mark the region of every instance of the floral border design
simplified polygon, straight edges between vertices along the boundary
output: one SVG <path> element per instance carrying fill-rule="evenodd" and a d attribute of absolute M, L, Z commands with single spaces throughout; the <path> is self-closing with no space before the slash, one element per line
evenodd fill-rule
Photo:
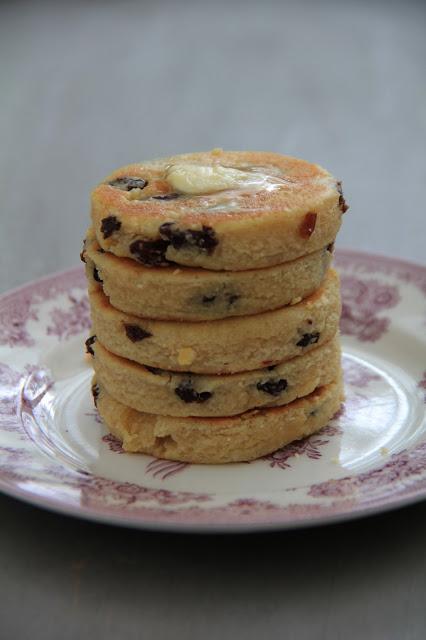
<path fill-rule="evenodd" d="M 89 312 L 89 300 L 85 292 L 79 299 L 74 295 L 68 294 L 68 299 L 70 303 L 69 308 L 65 310 L 61 308 L 56 307 L 50 312 L 51 324 L 46 328 L 47 335 L 56 336 L 59 340 L 66 339 L 72 336 L 80 334 L 82 331 L 90 329 L 91 324 Z"/>
<path fill-rule="evenodd" d="M 265 456 L 262 459 L 269 462 L 269 467 L 274 468 L 287 469 L 291 467 L 289 460 L 293 458 L 298 458 L 304 454 L 311 460 L 317 460 L 321 458 L 322 454 L 319 448 L 327 445 L 330 441 L 329 437 L 342 433 L 339 426 L 328 425 L 318 432 L 302 440 L 291 443 L 279 450 Z"/>
<path fill-rule="evenodd" d="M 39 320 L 37 307 L 43 302 L 54 299 L 58 294 L 69 293 L 73 289 L 86 289 L 83 268 L 75 268 L 65 272 L 44 278 L 36 282 L 29 284 L 0 296 L 0 345 L 6 345 L 10 347 L 29 347 L 34 345 L 34 340 L 29 333 L 27 325 L 32 320 Z"/>
<path fill-rule="evenodd" d="M 412 284 L 426 297 L 426 267 L 395 258 L 347 250 L 337 250 L 335 256 L 335 263 L 338 269 L 346 270 L 352 273 L 363 274 L 369 274 L 373 273 L 388 276 L 392 276 L 401 282 L 407 284 Z"/>
<path fill-rule="evenodd" d="M 402 486 L 419 478 L 424 478 L 426 467 L 426 441 L 410 451 L 405 451 L 392 455 L 391 460 L 381 467 L 367 472 L 334 480 L 330 480 L 312 485 L 307 493 L 313 497 L 327 497 L 338 498 L 356 496 L 358 500 L 365 497 L 369 500 L 389 493 L 389 489 L 397 480 Z"/>
<path fill-rule="evenodd" d="M 381 311 L 392 309 L 400 302 L 400 295 L 397 286 L 382 283 L 375 279 L 363 280 L 353 275 L 343 274 L 341 278 L 342 312 L 340 323 L 340 329 L 343 334 L 354 336 L 362 342 L 374 342 L 378 340 L 389 330 L 390 318 L 386 316 L 378 316 Z"/>

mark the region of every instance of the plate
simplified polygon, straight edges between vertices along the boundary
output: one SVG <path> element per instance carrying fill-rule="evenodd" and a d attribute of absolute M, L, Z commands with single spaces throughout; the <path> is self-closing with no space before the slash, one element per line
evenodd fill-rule
<path fill-rule="evenodd" d="M 328 523 L 391 509 L 426 497 L 426 268 L 394 259 L 341 250 L 335 257 L 341 275 L 343 307 L 341 326 L 346 399 L 341 411 L 321 432 L 251 463 L 211 466 L 193 465 L 155 459 L 146 455 L 124 453 L 118 441 L 106 432 L 94 409 L 89 388 L 90 365 L 83 354 L 83 340 L 87 337 L 90 324 L 83 269 L 78 268 L 34 282 L 0 297 L 0 489 L 7 494 L 55 511 L 117 525 L 184 531 L 247 531 L 274 528 L 280 529 Z"/>

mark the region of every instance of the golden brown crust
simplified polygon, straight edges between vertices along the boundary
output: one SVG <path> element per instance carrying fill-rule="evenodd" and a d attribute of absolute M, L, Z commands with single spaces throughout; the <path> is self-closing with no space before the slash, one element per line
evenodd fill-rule
<path fill-rule="evenodd" d="M 213 321 L 190 323 L 142 319 L 114 309 L 100 288 L 89 291 L 93 331 L 104 346 L 113 353 L 146 365 L 174 371 L 186 371 L 222 374 L 263 368 L 302 354 L 330 340 L 337 332 L 341 306 L 338 274 L 330 268 L 321 287 L 310 296 L 298 304 L 251 316 L 229 318 Z"/>
<path fill-rule="evenodd" d="M 173 223 L 176 230 L 181 233 L 200 232 L 204 226 L 210 230 L 216 244 L 207 251 L 191 241 L 184 241 L 177 249 L 172 243 L 162 247 L 165 261 L 217 270 L 242 270 L 269 266 L 292 260 L 320 249 L 333 241 L 340 226 L 342 210 L 338 183 L 329 173 L 317 165 L 287 156 L 264 152 L 225 152 L 221 151 L 177 156 L 146 163 L 129 165 L 114 172 L 92 192 L 92 221 L 99 244 L 105 249 L 119 256 L 147 261 L 146 255 L 130 248 L 136 241 L 149 242 L 169 242 L 159 228 L 165 223 Z M 240 167 L 260 167 L 280 180 L 279 188 L 269 191 L 265 189 L 259 191 L 230 190 L 207 195 L 185 196 L 170 200 L 156 200 L 155 196 L 167 193 L 170 187 L 165 180 L 165 169 L 174 163 L 211 164 Z M 143 190 L 126 192 L 108 184 L 125 176 L 147 180 L 148 184 Z M 102 232 L 103 220 L 113 217 L 116 228 L 106 235 Z M 311 225 L 306 219 L 311 215 Z M 315 218 L 312 229 L 313 214 Z"/>
<path fill-rule="evenodd" d="M 139 412 L 115 401 L 100 384 L 97 400 L 99 413 L 109 430 L 122 441 L 124 449 L 129 452 L 140 452 L 167 459 L 206 464 L 214 464 L 252 460 L 272 452 L 294 440 L 300 439 L 324 427 L 339 409 L 343 398 L 343 390 L 340 372 L 334 382 L 319 388 L 309 395 L 284 406 L 251 411 L 237 416 L 225 418 L 184 418 L 168 417 Z"/>

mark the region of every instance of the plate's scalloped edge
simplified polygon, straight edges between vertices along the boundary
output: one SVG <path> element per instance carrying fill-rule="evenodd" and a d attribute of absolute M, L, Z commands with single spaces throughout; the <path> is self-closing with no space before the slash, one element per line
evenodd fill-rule
<path fill-rule="evenodd" d="M 47 293 L 56 293 L 66 291 L 73 287 L 82 288 L 86 288 L 84 268 L 81 266 L 76 266 L 71 268 L 56 272 L 28 282 L 0 294 L 0 304 L 7 302 L 18 294 L 23 295 L 29 293 L 39 295 L 44 298 Z"/>
<path fill-rule="evenodd" d="M 361 260 L 364 262 L 368 262 L 371 264 L 375 264 L 379 263 L 400 268 L 405 268 L 408 270 L 414 269 L 420 271 L 424 275 L 426 275 L 426 262 L 424 265 L 418 262 L 412 261 L 402 258 L 394 257 L 384 254 L 370 252 L 342 247 L 337 247 L 335 255 L 339 260 L 340 256 L 349 260 Z"/>
<path fill-rule="evenodd" d="M 0 482 L 0 489 L 4 494 L 36 507 L 42 507 L 54 513 L 79 518 L 83 518 L 97 523 L 152 530 L 188 533 L 247 533 L 265 531 L 294 529 L 335 524 L 381 514 L 418 503 L 426 498 L 423 483 L 421 493 L 415 485 L 399 499 L 389 496 L 376 504 L 357 504 L 350 500 L 346 501 L 343 510 L 340 502 L 327 510 L 317 509 L 317 513 L 311 512 L 308 518 L 306 511 L 299 515 L 289 507 L 285 518 L 282 509 L 273 510 L 267 505 L 267 513 L 259 511 L 256 519 L 251 512 L 235 514 L 231 519 L 229 509 L 206 510 L 185 508 L 178 511 L 163 511 L 145 509 L 143 514 L 134 515 L 128 513 L 124 516 L 120 513 L 103 510 L 95 511 L 86 505 L 65 505 L 59 500 L 44 498 L 37 494 L 30 494 L 26 491 Z M 203 515 L 211 517 L 199 517 Z M 225 516 L 223 520 L 220 515 Z"/>

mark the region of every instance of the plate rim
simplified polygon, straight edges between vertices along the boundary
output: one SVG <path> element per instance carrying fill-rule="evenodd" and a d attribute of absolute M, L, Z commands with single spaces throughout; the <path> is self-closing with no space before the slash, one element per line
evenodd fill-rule
<path fill-rule="evenodd" d="M 255 522 L 227 523 L 172 522 L 159 519 L 155 520 L 143 519 L 129 515 L 125 517 L 112 513 L 108 513 L 87 509 L 83 506 L 65 506 L 59 501 L 34 495 L 23 490 L 7 487 L 0 477 L 0 492 L 10 498 L 16 499 L 25 504 L 61 515 L 92 522 L 91 523 L 157 532 L 191 534 L 230 534 L 272 532 L 281 531 L 292 531 L 330 525 L 334 525 L 384 514 L 417 504 L 426 499 L 426 486 L 423 492 L 413 489 L 413 494 L 396 500 L 390 498 L 377 505 L 369 506 L 362 505 L 340 513 L 292 520 L 283 520 Z"/>

